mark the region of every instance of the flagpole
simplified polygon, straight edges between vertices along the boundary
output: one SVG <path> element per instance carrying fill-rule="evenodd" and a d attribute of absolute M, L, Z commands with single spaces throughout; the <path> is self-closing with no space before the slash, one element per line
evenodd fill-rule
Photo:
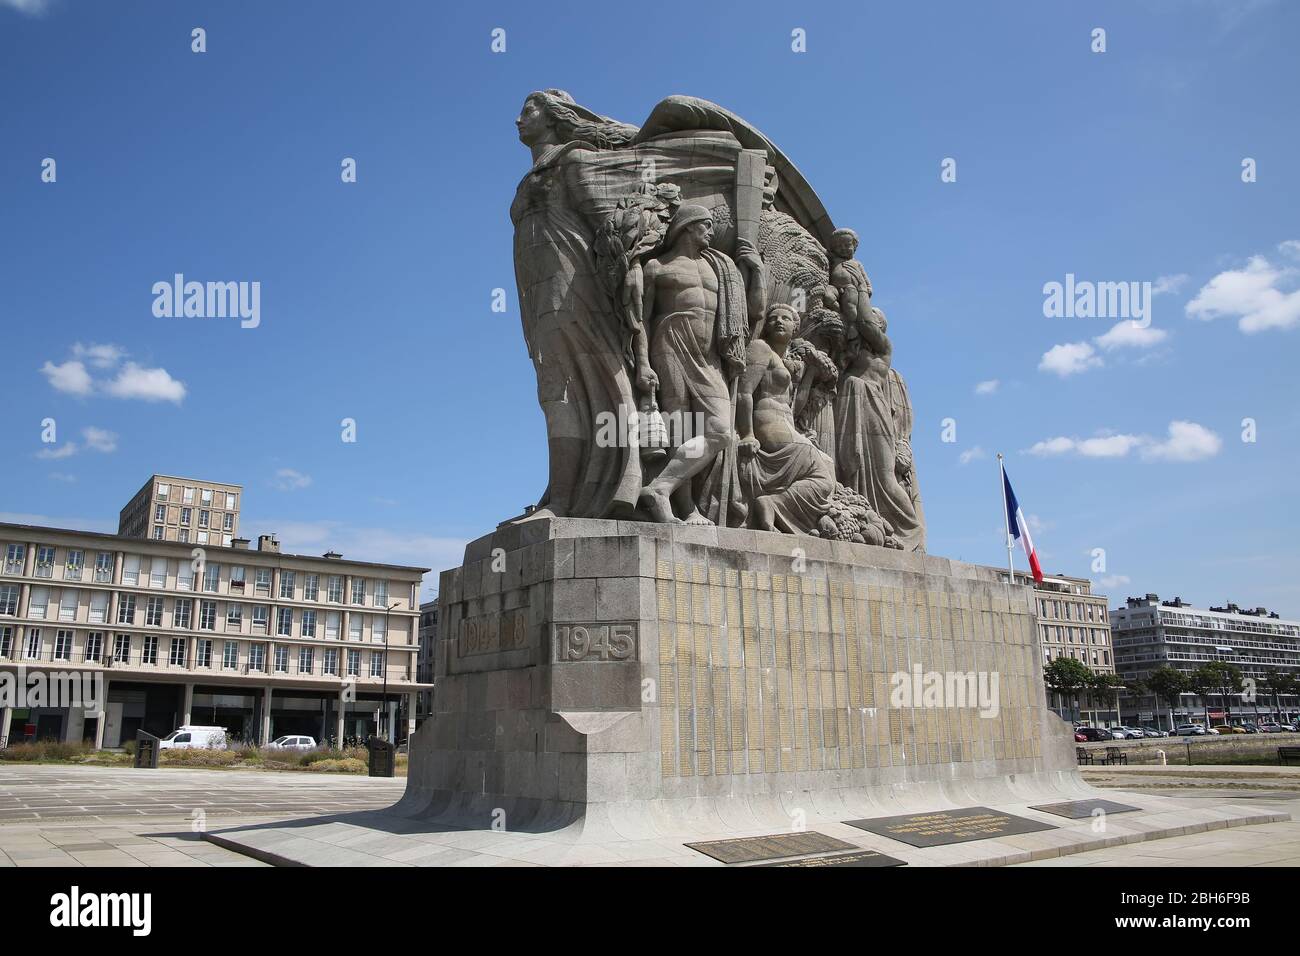
<path fill-rule="evenodd" d="M 1000 488 L 1004 503 L 1003 511 L 1005 531 L 1005 537 L 1008 554 L 1009 583 L 1014 584 L 1014 562 L 1013 558 L 1014 548 L 1010 528 L 1009 504 L 1006 495 L 1006 481 L 1002 454 L 998 452 L 997 457 L 1000 475 Z"/>

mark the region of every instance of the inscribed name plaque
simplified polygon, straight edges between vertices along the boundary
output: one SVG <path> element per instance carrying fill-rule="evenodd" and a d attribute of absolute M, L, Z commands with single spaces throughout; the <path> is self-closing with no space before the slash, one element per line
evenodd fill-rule
<path fill-rule="evenodd" d="M 1102 799 L 1088 799 L 1090 800 L 1070 801 L 1044 805 L 1032 806 L 1032 809 L 1072 819 L 1086 819 L 1099 813 L 1108 814 L 1140 811 L 1140 808 Z"/>
<path fill-rule="evenodd" d="M 907 866 L 906 862 L 872 850 L 860 850 L 855 852 L 837 853 L 827 855 L 756 864 L 760 867 L 841 867 L 873 868 Z"/>
<path fill-rule="evenodd" d="M 985 807 L 972 807 L 963 809 L 849 821 L 844 821 L 849 825 L 917 847 L 933 847 L 1053 829 L 1058 828 L 1053 825 L 1018 817 Z"/>
<path fill-rule="evenodd" d="M 836 851 L 856 851 L 860 849 L 852 844 L 813 831 L 789 833 L 685 844 L 684 845 L 726 864 L 748 863 Z"/>

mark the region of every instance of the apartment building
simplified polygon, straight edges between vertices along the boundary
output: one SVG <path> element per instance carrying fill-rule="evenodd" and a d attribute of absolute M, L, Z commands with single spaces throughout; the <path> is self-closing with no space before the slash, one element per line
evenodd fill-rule
<path fill-rule="evenodd" d="M 1043 581 L 1035 584 L 1031 574 L 1016 572 L 1016 583 L 1033 585 L 1037 604 L 1038 635 L 1045 665 L 1056 659 L 1067 657 L 1080 661 L 1096 673 L 1115 673 L 1112 639 L 1107 596 L 1092 593 L 1089 579 L 1064 575 L 1044 576 Z M 1098 726 L 1121 722 L 1114 701 L 1095 700 L 1086 694 L 1079 703 L 1079 717 L 1083 722 Z M 1049 706 L 1064 717 L 1074 716 L 1074 702 L 1048 691 Z"/>
<path fill-rule="evenodd" d="M 173 476 L 153 475 L 120 512 L 118 534 L 127 537 L 229 547 L 239 535 L 239 513 L 242 502 L 242 486 Z"/>
<path fill-rule="evenodd" d="M 1233 724 L 1256 717 L 1287 722 L 1300 712 L 1300 695 L 1283 695 L 1276 703 L 1264 687 L 1269 669 L 1300 678 L 1300 622 L 1285 619 L 1263 607 L 1245 608 L 1230 602 L 1221 607 L 1195 608 L 1178 597 L 1161 602 L 1157 594 L 1149 593 L 1142 597 L 1129 597 L 1124 606 L 1110 612 L 1118 671 L 1125 678 L 1145 679 L 1153 670 L 1165 664 L 1188 675 L 1209 661 L 1222 661 L 1237 667 L 1245 678 L 1255 682 L 1256 694 L 1229 695 Z M 1143 717 L 1169 730 L 1169 705 L 1148 694 L 1131 700 Z M 1205 707 L 1197 696 L 1187 692 L 1173 709 L 1173 723 L 1204 723 Z M 1211 723 L 1222 723 L 1226 715 L 1216 694 L 1209 709 Z"/>
<path fill-rule="evenodd" d="M 6 708 L 0 711 L 0 743 L 47 737 L 111 747 L 133 738 L 138 729 L 163 736 L 184 723 L 219 725 L 235 736 L 262 743 L 289 733 L 340 739 L 383 732 L 400 741 L 414 728 L 417 693 L 431 688 L 418 680 L 419 622 L 418 591 L 425 568 L 346 560 L 333 551 L 322 556 L 283 554 L 273 536 L 263 535 L 253 550 L 246 539 L 232 538 L 229 547 L 211 538 L 207 546 L 161 538 L 0 523 L 0 671 L 77 673 L 101 672 L 108 685 L 102 717 L 77 708 Z"/>
<path fill-rule="evenodd" d="M 420 605 L 419 634 L 419 650 L 417 660 L 417 680 L 422 684 L 433 685 L 438 632 L 439 609 L 438 599 L 435 598 Z M 427 717 L 432 711 L 432 691 L 421 691 L 417 702 L 419 718 Z"/>

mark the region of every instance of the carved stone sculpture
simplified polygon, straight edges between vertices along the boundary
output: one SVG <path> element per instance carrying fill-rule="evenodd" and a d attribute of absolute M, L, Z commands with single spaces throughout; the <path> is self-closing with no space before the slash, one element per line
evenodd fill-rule
<path fill-rule="evenodd" d="M 550 449 L 549 488 L 524 520 L 540 516 L 607 517 L 770 529 L 923 551 L 924 524 L 911 441 L 912 410 L 904 382 L 892 366 L 892 349 L 851 229 L 836 229 L 819 198 L 782 151 L 749 123 L 722 107 L 688 96 L 663 99 L 640 128 L 598 115 L 557 89 L 529 94 L 516 123 L 534 161 L 512 204 L 516 271 L 525 341 L 534 364 Z"/>

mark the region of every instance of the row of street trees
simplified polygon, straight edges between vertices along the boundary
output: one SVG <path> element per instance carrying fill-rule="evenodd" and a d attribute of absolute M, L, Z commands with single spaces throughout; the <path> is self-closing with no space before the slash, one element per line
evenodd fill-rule
<path fill-rule="evenodd" d="M 1173 712 L 1183 693 L 1193 693 L 1200 698 L 1204 709 L 1206 726 L 1210 726 L 1209 703 L 1211 697 L 1218 696 L 1221 700 L 1225 723 L 1231 723 L 1231 697 L 1242 693 L 1244 702 L 1252 704 L 1257 718 L 1259 697 L 1262 693 L 1266 700 L 1271 700 L 1277 712 L 1281 714 L 1280 697 L 1300 693 L 1300 679 L 1271 667 L 1265 669 L 1265 676 L 1257 680 L 1246 679 L 1238 667 L 1222 661 L 1207 662 L 1188 674 L 1166 665 L 1157 668 L 1144 679 L 1125 679 L 1113 674 L 1095 673 L 1080 661 L 1070 658 L 1058 658 L 1044 666 L 1044 676 L 1047 687 L 1072 702 L 1077 720 L 1081 698 L 1086 694 L 1114 708 L 1121 691 L 1130 697 L 1151 693 L 1167 706 L 1171 729 L 1176 724 Z"/>

